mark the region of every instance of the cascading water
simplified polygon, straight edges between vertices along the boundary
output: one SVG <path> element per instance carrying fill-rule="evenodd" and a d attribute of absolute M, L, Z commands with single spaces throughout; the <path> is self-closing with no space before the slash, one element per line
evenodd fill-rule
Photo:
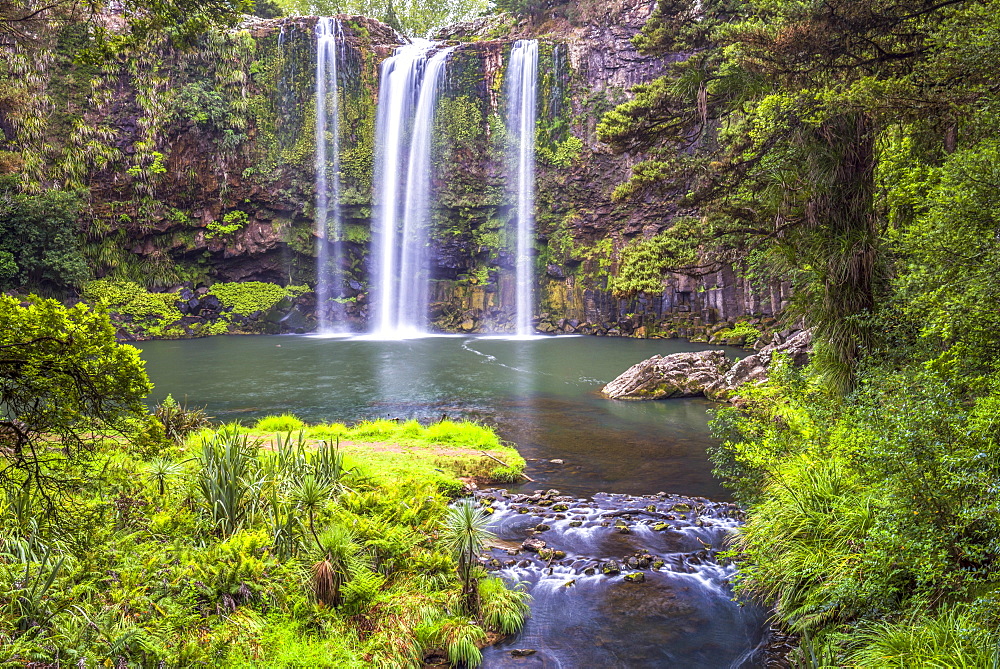
<path fill-rule="evenodd" d="M 320 17 L 316 25 L 317 47 L 315 86 L 316 114 L 315 215 L 317 292 L 317 310 L 320 333 L 332 333 L 343 327 L 343 313 L 336 299 L 343 297 L 344 282 L 339 201 L 340 193 L 338 51 L 342 42 L 340 21 L 329 17 Z"/>
<path fill-rule="evenodd" d="M 517 40 L 512 47 L 507 80 L 507 129 L 509 141 L 508 156 L 508 167 L 512 180 L 512 189 L 516 195 L 516 331 L 519 336 L 533 335 L 533 261 L 536 109 L 538 45 L 537 40 Z"/>
<path fill-rule="evenodd" d="M 424 40 L 398 48 L 381 66 L 376 138 L 376 189 L 377 197 L 375 256 L 378 264 L 373 289 L 376 307 L 375 334 L 380 337 L 401 338 L 423 334 L 426 330 L 429 276 L 427 257 L 429 229 L 432 134 L 438 89 L 451 48 L 439 51 L 427 59 L 434 45 Z"/>

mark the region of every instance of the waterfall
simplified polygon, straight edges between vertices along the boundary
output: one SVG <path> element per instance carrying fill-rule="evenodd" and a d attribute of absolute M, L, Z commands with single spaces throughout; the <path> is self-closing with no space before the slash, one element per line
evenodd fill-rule
<path fill-rule="evenodd" d="M 341 219 L 339 203 L 340 190 L 338 50 L 342 40 L 342 32 L 339 20 L 321 16 L 316 25 L 317 47 L 315 86 L 316 136 L 315 188 L 316 192 L 315 213 L 317 313 L 320 333 L 330 333 L 344 327 L 343 308 L 341 303 L 331 305 L 331 301 L 344 296 L 344 282 Z"/>
<path fill-rule="evenodd" d="M 508 167 L 512 182 L 512 190 L 516 192 L 516 330 L 518 335 L 525 336 L 535 333 L 532 321 L 534 308 L 532 291 L 533 269 L 535 162 L 535 142 L 538 42 L 534 40 L 517 40 L 512 48 L 507 73 L 507 130 L 509 142 L 508 155 Z"/>
<path fill-rule="evenodd" d="M 434 44 L 421 40 L 398 48 L 381 66 L 376 135 L 376 230 L 374 254 L 377 266 L 372 290 L 376 309 L 375 332 L 378 336 L 398 338 L 426 333 L 429 284 L 428 250 L 429 240 L 432 135 L 438 90 L 447 59 L 454 47 L 441 50 L 428 58 Z"/>

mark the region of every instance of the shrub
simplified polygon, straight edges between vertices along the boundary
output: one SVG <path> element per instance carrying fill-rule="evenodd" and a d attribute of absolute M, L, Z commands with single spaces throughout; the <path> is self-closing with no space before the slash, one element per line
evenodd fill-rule
<path fill-rule="evenodd" d="M 489 629 L 505 635 L 512 634 L 520 630 L 529 614 L 531 597 L 523 584 L 519 583 L 512 588 L 508 588 L 505 582 L 498 578 L 487 578 L 480 581 L 479 590 L 482 623 Z"/>
<path fill-rule="evenodd" d="M 245 316 L 259 311 L 266 312 L 289 294 L 287 289 L 276 284 L 255 281 L 245 282 L 215 283 L 209 292 L 219 299 L 223 306 L 232 307 L 233 313 Z"/>
<path fill-rule="evenodd" d="M 178 403 L 168 394 L 166 398 L 155 407 L 154 414 L 163 426 L 167 437 L 180 446 L 191 433 L 211 426 L 211 418 L 207 416 L 205 408 L 188 408 L 186 402 L 182 405 Z"/>
<path fill-rule="evenodd" d="M 736 323 L 733 327 L 721 330 L 715 333 L 714 337 L 727 340 L 732 339 L 742 339 L 746 341 L 754 341 L 761 336 L 761 331 L 745 321 L 741 321 Z"/>

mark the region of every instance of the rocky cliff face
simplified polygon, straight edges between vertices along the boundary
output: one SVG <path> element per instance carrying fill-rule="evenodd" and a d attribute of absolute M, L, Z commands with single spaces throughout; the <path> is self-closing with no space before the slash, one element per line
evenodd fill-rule
<path fill-rule="evenodd" d="M 283 284 L 311 284 L 315 281 L 313 219 L 315 18 L 249 21 L 238 31 L 207 36 L 190 51 L 161 43 L 97 73 L 55 56 L 46 63 L 38 98 L 54 111 L 49 130 L 26 144 L 25 175 L 37 185 L 87 186 L 92 203 L 85 220 L 89 256 L 99 273 L 119 273 L 165 289 L 187 282 L 263 280 Z M 662 294 L 615 300 L 606 289 L 608 275 L 617 271 L 615 255 L 629 240 L 659 233 L 679 213 L 671 202 L 619 203 L 610 196 L 639 156 L 612 155 L 594 135 L 601 113 L 627 98 L 629 87 L 662 75 L 670 59 L 639 56 L 631 42 L 652 9 L 652 3 L 622 0 L 610 3 L 578 21 L 551 22 L 540 28 L 499 18 L 458 26 L 439 36 L 455 45 L 437 116 L 432 257 L 436 282 L 431 313 L 441 328 L 465 330 L 504 329 L 513 304 L 512 199 L 506 189 L 503 130 L 505 66 L 514 37 L 536 36 L 540 41 L 538 110 L 537 235 L 539 318 L 541 329 L 618 334 L 707 335 L 710 325 L 747 314 L 774 315 L 787 299 L 787 286 L 752 287 L 729 268 L 698 280 L 679 275 L 666 277 Z M 400 37 L 382 23 L 358 17 L 340 17 L 344 33 L 341 119 L 342 209 L 345 223 L 341 244 L 350 287 L 348 313 L 360 328 L 367 319 L 378 64 L 400 43 Z"/>

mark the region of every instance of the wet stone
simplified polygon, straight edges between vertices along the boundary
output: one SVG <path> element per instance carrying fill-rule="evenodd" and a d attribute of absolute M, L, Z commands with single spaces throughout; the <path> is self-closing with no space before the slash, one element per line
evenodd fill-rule
<path fill-rule="evenodd" d="M 523 541 L 522 548 L 529 551 L 537 553 L 546 547 L 546 542 L 540 539 L 529 537 Z"/>
<path fill-rule="evenodd" d="M 624 580 L 629 582 L 638 583 L 643 582 L 646 578 L 642 572 L 634 572 L 636 573 L 631 573 L 624 576 Z"/>

